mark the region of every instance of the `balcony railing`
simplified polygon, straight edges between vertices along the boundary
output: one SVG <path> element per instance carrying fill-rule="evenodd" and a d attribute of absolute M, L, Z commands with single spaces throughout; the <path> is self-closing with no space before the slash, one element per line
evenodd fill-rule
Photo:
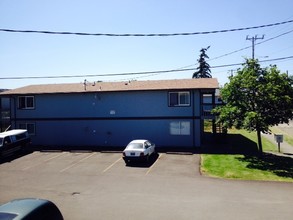
<path fill-rule="evenodd" d="M 202 114 L 200 115 L 207 117 L 213 116 L 212 115 L 212 113 L 211 112 L 213 108 L 213 105 L 209 104 L 203 104 L 202 107 L 202 112 L 201 110 Z"/>
<path fill-rule="evenodd" d="M 221 103 L 219 103 L 214 105 L 212 104 L 202 104 L 201 115 L 202 116 L 210 118 L 215 117 L 214 113 L 213 115 L 212 112 L 213 108 L 218 107 L 216 106 L 224 105 Z"/>

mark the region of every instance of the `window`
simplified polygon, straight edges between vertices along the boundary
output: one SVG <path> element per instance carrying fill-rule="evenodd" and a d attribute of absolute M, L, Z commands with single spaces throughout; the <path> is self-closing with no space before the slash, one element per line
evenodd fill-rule
<path fill-rule="evenodd" d="M 212 94 L 203 94 L 202 97 L 202 103 L 205 104 L 212 104 L 213 103 L 212 100 L 213 102 L 213 98 Z"/>
<path fill-rule="evenodd" d="M 186 121 L 180 121 L 176 122 L 171 122 L 170 125 L 170 134 L 173 135 L 190 135 L 190 122 Z"/>
<path fill-rule="evenodd" d="M 20 125 L 19 123 L 19 128 L 22 129 L 23 129 L 27 130 L 29 135 L 35 135 L 35 124 L 33 123 L 21 123 Z"/>
<path fill-rule="evenodd" d="M 34 97 L 32 96 L 21 96 L 19 97 L 18 98 L 18 108 L 21 109 L 34 109 Z"/>
<path fill-rule="evenodd" d="M 170 92 L 169 95 L 169 106 L 190 106 L 190 92 L 186 91 L 188 92 Z"/>

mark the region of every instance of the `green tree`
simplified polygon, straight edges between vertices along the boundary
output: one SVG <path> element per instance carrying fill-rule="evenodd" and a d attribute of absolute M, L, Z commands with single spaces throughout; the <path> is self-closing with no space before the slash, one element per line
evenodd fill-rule
<path fill-rule="evenodd" d="M 250 59 L 247 60 L 242 69 L 239 69 L 236 75 L 229 78 L 230 82 L 226 84 L 221 90 L 221 95 L 225 105 L 215 108 L 213 112 L 219 115 L 217 122 L 222 123 L 224 127 L 229 128 L 233 126 L 238 129 L 243 128 L 250 131 L 256 131 L 258 139 L 258 148 L 260 153 L 263 154 L 261 136 L 261 132 L 266 133 L 270 132 L 269 127 L 282 123 L 288 123 L 293 117 L 293 79 L 286 74 L 281 74 L 275 65 L 268 68 L 261 68 L 257 60 Z"/>
<path fill-rule="evenodd" d="M 211 72 L 210 70 L 210 66 L 206 61 L 206 59 L 210 58 L 208 56 L 206 53 L 210 46 L 206 47 L 208 48 L 202 48 L 200 51 L 200 58 L 198 59 L 199 65 L 199 67 L 197 67 L 197 71 L 193 73 L 192 79 L 193 78 L 212 78 Z"/>

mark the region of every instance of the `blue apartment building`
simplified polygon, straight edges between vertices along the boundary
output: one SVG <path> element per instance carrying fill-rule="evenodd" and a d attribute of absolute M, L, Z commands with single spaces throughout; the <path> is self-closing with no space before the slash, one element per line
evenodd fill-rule
<path fill-rule="evenodd" d="M 213 78 L 198 79 L 156 80 L 144 81 L 79 83 L 65 84 L 32 85 L 0 93 L 1 100 L 9 101 L 9 105 L 5 104 L 5 118 L 0 119 L 13 128 L 28 129 L 33 145 L 52 147 L 60 146 L 73 147 L 89 147 L 93 149 L 100 147 L 110 148 L 124 146 L 134 139 L 148 139 L 155 143 L 157 147 L 177 147 L 191 148 L 200 147 L 202 143 L 203 121 L 207 119 L 214 119 L 210 112 L 215 105 L 215 91 L 219 87 L 217 79 Z M 209 102 L 204 101 L 205 96 L 209 96 Z"/>

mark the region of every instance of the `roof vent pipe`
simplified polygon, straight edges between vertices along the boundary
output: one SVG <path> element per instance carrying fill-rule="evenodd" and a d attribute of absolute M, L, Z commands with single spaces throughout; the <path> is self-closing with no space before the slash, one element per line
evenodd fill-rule
<path fill-rule="evenodd" d="M 85 78 L 84 83 L 84 89 L 86 92 L 87 81 Z"/>

